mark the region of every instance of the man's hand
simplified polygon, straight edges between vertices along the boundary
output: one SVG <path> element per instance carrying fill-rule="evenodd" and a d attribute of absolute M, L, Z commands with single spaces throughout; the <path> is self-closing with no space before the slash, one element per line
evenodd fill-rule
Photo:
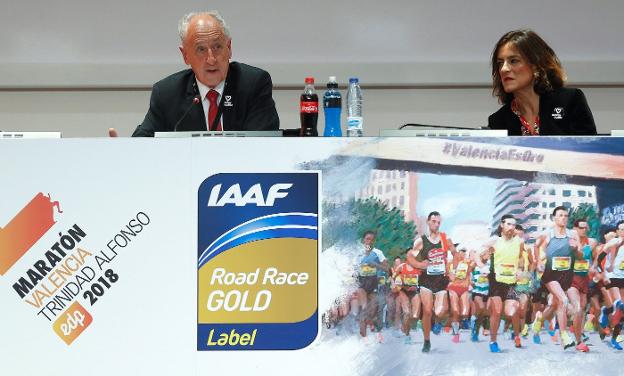
<path fill-rule="evenodd" d="M 109 127 L 108 132 L 109 137 L 118 137 L 118 133 L 116 129 L 114 128 L 110 128 Z"/>

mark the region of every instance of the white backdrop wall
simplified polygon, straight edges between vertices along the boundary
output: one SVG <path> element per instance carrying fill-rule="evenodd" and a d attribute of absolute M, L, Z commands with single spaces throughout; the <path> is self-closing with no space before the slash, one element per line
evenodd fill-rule
<path fill-rule="evenodd" d="M 141 121 L 147 108 L 150 87 L 156 81 L 170 73 L 184 68 L 178 51 L 177 20 L 185 12 L 196 9 L 219 9 L 232 30 L 234 59 L 263 67 L 272 74 L 278 111 L 284 128 L 298 127 L 297 100 L 299 88 L 305 76 L 313 74 L 322 85 L 329 75 L 337 75 L 343 84 L 351 74 L 359 76 L 365 89 L 366 134 L 375 136 L 380 128 L 394 128 L 405 122 L 475 126 L 485 125 L 488 115 L 499 107 L 489 90 L 489 59 L 493 45 L 503 32 L 520 27 L 532 27 L 553 46 L 566 67 L 571 85 L 584 87 L 601 133 L 624 127 L 620 123 L 624 110 L 624 52 L 619 39 L 624 33 L 624 1 L 588 1 L 579 0 L 519 1 L 503 0 L 391 1 L 349 0 L 338 2 L 323 0 L 313 2 L 276 0 L 270 2 L 181 0 L 177 2 L 66 0 L 54 2 L 9 0 L 0 14 L 0 130 L 62 130 L 65 136 L 103 136 L 107 127 L 116 126 L 126 136 Z"/>

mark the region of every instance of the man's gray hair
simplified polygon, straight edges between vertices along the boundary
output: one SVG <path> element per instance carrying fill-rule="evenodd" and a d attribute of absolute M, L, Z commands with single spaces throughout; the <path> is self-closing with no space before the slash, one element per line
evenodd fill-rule
<path fill-rule="evenodd" d="M 192 12 L 184 15 L 180 20 L 178 26 L 178 30 L 181 41 L 183 42 L 187 34 L 190 21 L 195 16 L 212 16 L 221 26 L 226 37 L 231 38 L 229 29 L 225 21 L 218 11 L 209 11 L 205 12 Z"/>

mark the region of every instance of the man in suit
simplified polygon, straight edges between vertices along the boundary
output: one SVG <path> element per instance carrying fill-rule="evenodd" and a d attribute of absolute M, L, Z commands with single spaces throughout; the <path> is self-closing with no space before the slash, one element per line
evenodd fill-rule
<path fill-rule="evenodd" d="M 237 62 L 230 62 L 232 54 L 230 33 L 224 19 L 216 12 L 188 13 L 179 22 L 179 32 L 182 44 L 179 48 L 185 63 L 192 68 L 174 74 L 154 84 L 151 96 L 149 109 L 142 123 L 134 131 L 133 136 L 154 136 L 154 132 L 187 131 L 212 131 L 279 130 L 279 119 L 272 96 L 272 82 L 269 74 L 261 69 Z"/>

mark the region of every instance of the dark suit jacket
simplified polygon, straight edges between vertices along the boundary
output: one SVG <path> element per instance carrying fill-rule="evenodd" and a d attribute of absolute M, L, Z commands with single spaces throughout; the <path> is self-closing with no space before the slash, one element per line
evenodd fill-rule
<path fill-rule="evenodd" d="M 272 96 L 272 82 L 269 74 L 264 70 L 241 63 L 230 62 L 221 103 L 223 123 L 226 131 L 261 130 L 279 130 L 279 119 Z M 161 132 L 174 131 L 174 126 L 180 121 L 175 130 L 180 131 L 207 131 L 207 123 L 201 102 L 193 105 L 193 98 L 199 94 L 194 73 L 188 69 L 169 76 L 153 85 L 150 101 L 150 107 L 142 123 L 137 127 L 132 136 L 142 136 L 153 137 L 155 132 Z M 182 119 L 185 112 L 191 107 L 189 113 Z M 226 100 L 229 95 L 231 100 Z M 227 102 L 232 103 L 229 107 Z"/>
<path fill-rule="evenodd" d="M 539 108 L 540 128 L 540 135 L 596 135 L 597 133 L 593 117 L 584 94 L 580 89 L 566 88 L 561 88 L 551 92 L 547 93 L 540 96 Z M 493 129 L 507 129 L 509 135 L 522 135 L 521 130 L 521 123 L 518 117 L 512 112 L 510 102 L 502 107 L 488 118 L 488 126 Z"/>

